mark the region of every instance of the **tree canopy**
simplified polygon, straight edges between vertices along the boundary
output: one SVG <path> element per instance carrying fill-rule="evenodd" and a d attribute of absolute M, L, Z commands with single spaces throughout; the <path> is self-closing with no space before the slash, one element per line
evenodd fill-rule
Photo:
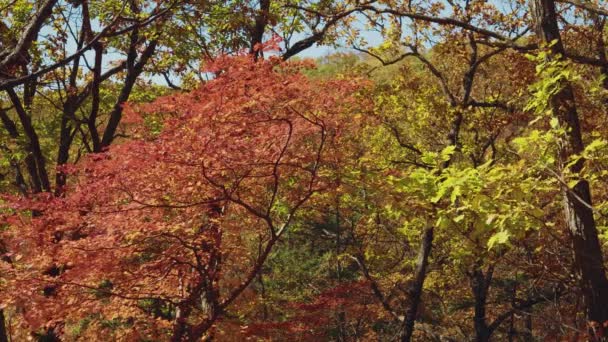
<path fill-rule="evenodd" d="M 608 238 L 608 59 L 606 55 L 608 5 L 603 1 L 545 0 L 322 1 L 54 0 L 0 0 L 0 342 L 28 340 L 49 341 L 465 341 L 606 340 L 608 336 L 608 283 L 605 260 Z M 335 53 L 312 60 L 299 55 L 316 44 L 331 47 Z"/>

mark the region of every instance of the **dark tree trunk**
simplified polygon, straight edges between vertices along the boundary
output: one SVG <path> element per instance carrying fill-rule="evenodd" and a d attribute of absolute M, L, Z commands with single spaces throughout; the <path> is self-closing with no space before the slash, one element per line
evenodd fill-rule
<path fill-rule="evenodd" d="M 410 290 L 410 297 L 411 301 L 409 307 L 407 308 L 405 318 L 403 324 L 403 334 L 400 341 L 407 342 L 411 341 L 422 295 L 424 282 L 426 278 L 430 254 L 432 249 L 434 236 L 434 227 L 430 225 L 425 228 L 422 234 L 422 240 L 419 251 L 416 268 L 414 276 L 414 281 Z M 451 124 L 451 128 L 447 137 L 449 142 L 449 146 L 453 146 L 458 147 L 459 141 L 458 139 L 463 120 L 463 116 L 462 111 L 458 110 Z M 441 165 L 442 170 L 448 168 L 452 161 L 452 156 Z"/>
<path fill-rule="evenodd" d="M 138 78 L 144 70 L 144 67 L 156 50 L 158 43 L 158 39 L 150 40 L 147 45 L 139 55 L 138 61 L 138 51 L 142 44 L 142 39 L 139 28 L 135 28 L 130 35 L 130 40 L 126 63 L 126 75 L 123 86 L 113 109 L 109 115 L 108 122 L 99 145 L 100 150 L 94 152 L 99 152 L 104 148 L 108 147 L 114 140 L 118 126 L 122 118 L 124 103 L 128 101 L 133 88 Z M 129 1 L 130 7 L 133 12 L 139 14 L 140 10 L 137 5 L 138 1 Z"/>
<path fill-rule="evenodd" d="M 600 67 L 600 71 L 603 77 L 602 85 L 605 90 L 608 90 L 608 58 L 606 52 L 606 45 L 604 39 L 604 34 L 606 23 L 606 18 L 597 14 L 593 14 L 594 18 L 594 30 L 597 34 L 596 43 L 597 58 L 605 65 Z M 608 97 L 604 101 L 604 105 L 608 107 Z"/>
<path fill-rule="evenodd" d="M 510 316 L 509 320 L 508 341 L 510 342 L 514 342 L 517 334 L 517 332 L 515 328 L 515 312 L 513 311 Z M 511 302 L 511 307 L 515 307 L 516 305 L 517 297 L 516 299 L 517 293 L 517 283 L 514 281 L 510 288 Z"/>
<path fill-rule="evenodd" d="M 422 240 L 419 251 L 416 268 L 414 276 L 414 280 L 409 293 L 410 299 L 410 304 L 407 310 L 404 322 L 404 330 L 401 341 L 406 342 L 411 341 L 419 307 L 421 300 L 425 278 L 426 278 L 429 258 L 431 252 L 434 234 L 434 230 L 433 226 L 427 226 L 423 232 L 422 236 Z"/>
<path fill-rule="evenodd" d="M 71 104 L 72 100 L 68 99 L 68 103 L 65 104 L 60 129 L 60 136 L 56 164 L 58 166 L 64 165 L 68 162 L 70 154 L 70 149 L 73 140 L 75 129 L 74 131 L 71 123 L 72 119 L 71 119 L 75 114 L 75 109 L 73 110 Z M 64 193 L 64 189 L 67 179 L 66 174 L 59 170 L 56 172 L 55 183 L 55 195 L 60 196 Z"/>
<path fill-rule="evenodd" d="M 523 341 L 526 342 L 534 342 L 533 331 L 532 312 L 532 308 L 527 308 L 529 309 L 524 310 L 525 318 L 525 331 L 523 335 Z"/>
<path fill-rule="evenodd" d="M 71 124 L 76 121 L 76 112 L 79 106 L 77 104 L 79 96 L 75 91 L 78 85 L 77 80 L 80 68 L 80 55 L 73 60 L 68 80 L 69 89 L 66 100 L 63 105 L 63 114 L 61 122 L 59 144 L 56 162 L 56 166 L 62 166 L 68 162 L 70 154 L 70 148 L 77 128 Z M 55 185 L 55 196 L 62 196 L 64 189 L 67 179 L 66 174 L 59 170 L 56 172 Z M 76 49 L 80 50 L 83 46 L 87 37 L 87 31 L 88 27 L 86 24 L 81 27 L 81 30 Z M 84 10 L 88 10 L 87 4 L 83 4 Z M 84 15 L 89 16 L 86 12 Z"/>
<path fill-rule="evenodd" d="M 2 310 L 0 310 L 0 342 L 7 342 L 9 341 L 8 337 L 8 333 L 6 328 L 5 321 L 4 311 Z"/>
<path fill-rule="evenodd" d="M 603 263 L 603 257 L 592 209 L 591 195 L 589 185 L 586 180 L 581 180 L 571 189 L 564 189 L 564 203 L 566 222 L 572 237 L 575 265 L 586 309 L 587 320 L 602 323 L 608 320 L 608 284 Z M 573 91 L 570 85 L 566 83 L 561 90 L 552 98 L 551 103 L 553 114 L 566 129 L 566 138 L 560 149 L 560 161 L 564 164 L 574 155 L 580 154 L 584 150 L 584 146 Z M 558 26 L 554 0 L 533 0 L 532 4 L 537 26 L 537 34 L 540 40 L 545 43 L 555 42 L 551 48 L 552 55 L 548 58 L 557 58 L 564 55 L 564 48 L 562 43 Z M 576 174 L 582 169 L 584 161 L 579 159 L 579 162 L 571 166 L 571 171 Z"/>
<path fill-rule="evenodd" d="M 255 17 L 255 21 L 251 31 L 250 53 L 255 57 L 253 58 L 258 58 L 263 52 L 259 50 L 259 46 L 263 41 L 264 33 L 268 24 L 271 0 L 260 0 L 259 3 L 259 11 Z"/>
<path fill-rule="evenodd" d="M 0 108 L 0 121 L 2 121 L 5 128 L 8 132 L 10 137 L 15 140 L 19 138 L 19 133 L 16 124 L 10 118 L 5 110 Z M 11 163 L 15 171 L 15 184 L 19 189 L 21 193 L 25 195 L 27 193 L 28 189 L 20 167 L 16 161 Z M 32 156 L 28 154 L 25 159 L 25 163 L 32 182 L 38 179 L 36 170 L 35 163 Z M 38 183 L 38 189 L 40 186 Z"/>
<path fill-rule="evenodd" d="M 35 164 L 35 170 L 29 170 L 31 174 L 36 176 L 32 180 L 35 185 L 34 192 L 50 191 L 50 184 L 47 171 L 46 170 L 46 161 L 42 152 L 38 136 L 32 124 L 31 119 L 15 91 L 12 88 L 7 90 L 7 92 L 14 106 L 23 127 L 24 132 L 28 139 L 28 152 L 32 157 Z"/>
<path fill-rule="evenodd" d="M 346 313 L 341 305 L 337 313 L 338 337 L 338 341 L 342 342 L 347 341 L 348 337 L 346 323 Z M 342 232 L 341 228 L 340 205 L 340 200 L 339 196 L 336 200 L 336 213 L 335 217 L 336 221 L 336 247 L 335 251 L 337 257 L 342 253 L 342 243 L 341 236 Z M 339 285 L 342 281 L 342 265 L 339 256 L 336 261 L 336 277 Z"/>
<path fill-rule="evenodd" d="M 137 30 L 134 30 L 130 51 L 127 58 L 127 74 L 122 88 L 114 107 L 109 116 L 110 116 L 100 144 L 100 149 L 107 147 L 112 143 L 115 137 L 118 126 L 122 118 L 123 106 L 128 100 L 135 84 L 138 78 L 143 71 L 144 66 L 153 54 L 159 41 L 155 40 L 151 41 L 141 55 L 138 62 L 136 63 L 138 40 L 139 38 Z"/>
<path fill-rule="evenodd" d="M 43 2 L 39 1 L 36 13 L 31 18 L 28 23 L 23 29 L 22 33 L 15 45 L 11 49 L 7 49 L 4 51 L 0 51 L 0 70 L 4 70 L 16 65 L 24 64 L 24 58 L 26 63 L 28 58 L 28 50 L 36 40 L 40 30 L 45 22 L 52 14 L 53 8 L 59 0 L 47 0 Z"/>
<path fill-rule="evenodd" d="M 91 110 L 88 118 L 87 119 L 87 125 L 91 139 L 93 151 L 97 152 L 101 151 L 101 140 L 96 126 L 100 105 L 100 91 L 101 75 L 103 59 L 103 46 L 100 42 L 94 45 L 95 57 L 95 61 L 93 73 L 93 81 L 91 93 L 92 93 Z"/>
<path fill-rule="evenodd" d="M 198 265 L 202 268 L 195 270 L 202 275 L 193 286 L 189 295 L 178 304 L 171 340 L 172 342 L 193 341 L 212 341 L 214 334 L 212 330 L 213 325 L 223 312 L 220 306 L 220 300 L 219 283 L 221 279 L 222 263 L 223 256 L 221 250 L 223 234 L 221 226 L 213 221 L 223 215 L 223 207 L 215 205 L 210 208 L 209 213 L 210 224 L 202 227 L 212 233 L 210 242 L 206 239 L 200 242 L 200 250 L 204 255 L 197 254 L 197 260 L 207 257 L 207 263 L 204 265 Z M 198 324 L 194 325 L 188 322 L 195 307 L 200 307 L 200 311 L 205 314 L 206 318 Z"/>
<path fill-rule="evenodd" d="M 480 266 L 474 269 L 470 274 L 471 287 L 473 294 L 475 303 L 474 304 L 474 319 L 475 341 L 478 342 L 489 342 L 492 331 L 487 323 L 486 316 L 486 307 L 488 290 L 490 285 L 493 271 L 490 267 L 485 276 Z"/>

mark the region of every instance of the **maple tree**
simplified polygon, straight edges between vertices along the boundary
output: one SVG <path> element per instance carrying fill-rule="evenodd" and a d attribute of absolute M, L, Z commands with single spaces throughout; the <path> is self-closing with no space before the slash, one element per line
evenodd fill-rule
<path fill-rule="evenodd" d="M 9 222 L 21 226 L 7 244 L 8 250 L 22 250 L 23 244 L 30 245 L 33 253 L 13 254 L 14 262 L 4 270 L 15 275 L 4 289 L 5 298 L 24 310 L 26 321 L 36 327 L 51 324 L 58 311 L 69 313 L 60 323 L 68 324 L 93 313 L 131 327 L 131 334 L 150 335 L 171 328 L 171 340 L 196 340 L 205 334 L 255 278 L 277 241 L 291 225 L 298 211 L 314 193 L 333 185 L 323 175 L 325 156 L 341 133 L 336 116 L 345 114 L 355 99 L 349 97 L 357 88 L 352 81 L 335 81 L 313 86 L 298 72 L 302 66 L 277 64 L 276 59 L 255 63 L 247 57 L 220 59 L 209 66 L 219 77 L 189 94 L 162 97 L 150 104 L 129 109 L 131 115 L 144 115 L 134 132 L 142 135 L 140 139 L 117 145 L 105 153 L 92 156 L 78 167 L 78 183 L 62 198 L 17 201 Z M 164 118 L 160 132 L 146 130 L 147 120 L 158 115 Z M 35 210 L 41 214 L 37 217 L 23 216 L 22 210 Z"/>
<path fill-rule="evenodd" d="M 134 95 L 145 93 L 154 98 L 159 92 L 150 91 L 148 78 L 161 77 L 169 86 L 163 91 L 188 89 L 205 80 L 199 60 L 226 54 L 236 54 L 244 48 L 257 53 L 256 45 L 270 38 L 271 34 L 283 36 L 283 59 L 292 57 L 324 39 L 327 32 L 354 11 L 321 4 L 322 9 L 333 12 L 330 19 L 317 17 L 316 24 L 311 24 L 311 19 L 299 14 L 286 14 L 294 11 L 285 4 L 265 2 L 260 3 L 237 1 L 233 3 L 171 0 L 163 1 L 36 1 L 0 1 L 2 41 L 0 88 L 2 92 L 0 113 L 3 129 L 11 143 L 2 145 L 8 160 L 12 159 L 13 186 L 23 192 L 55 192 L 59 197 L 66 182 L 66 175 L 55 171 L 54 167 L 78 160 L 82 154 L 100 152 L 125 133 L 119 130 L 123 105 Z M 289 38 L 297 34 L 302 36 L 301 40 Z M 174 40 L 177 35 L 183 39 Z M 313 3 L 304 6 L 317 6 Z"/>

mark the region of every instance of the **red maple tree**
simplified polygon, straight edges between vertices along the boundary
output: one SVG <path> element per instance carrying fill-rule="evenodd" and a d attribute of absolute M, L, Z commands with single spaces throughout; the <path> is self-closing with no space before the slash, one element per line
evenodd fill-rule
<path fill-rule="evenodd" d="M 252 282 L 283 233 L 289 228 L 297 214 L 317 192 L 332 187 L 332 180 L 324 170 L 326 154 L 333 153 L 350 112 L 356 107 L 363 109 L 356 94 L 362 83 L 355 80 L 311 81 L 300 72 L 307 63 L 285 63 L 272 58 L 255 62 L 250 56 L 220 58 L 208 66 L 215 77 L 195 91 L 163 97 L 149 104 L 127 106 L 125 119 L 131 138 L 66 170 L 74 175 L 65 195 L 59 198 L 44 194 L 33 198 L 5 198 L 10 209 L 3 219 L 9 227 L 3 235 L 8 252 L 2 265 L 2 303 L 22 313 L 23 323 L 34 329 L 45 327 L 61 335 L 63 326 L 85 321 L 98 338 L 107 334 L 126 339 L 150 336 L 173 341 L 196 340 L 212 334 L 214 326 Z"/>

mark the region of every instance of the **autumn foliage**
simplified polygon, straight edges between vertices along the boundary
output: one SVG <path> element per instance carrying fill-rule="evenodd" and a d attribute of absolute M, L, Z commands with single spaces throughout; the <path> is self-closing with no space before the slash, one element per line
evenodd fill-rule
<path fill-rule="evenodd" d="M 608 286 L 606 255 L 608 248 L 608 11 L 606 0 L 449 0 L 315 0 L 203 1 L 181 0 L 0 0 L 0 342 L 30 341 L 240 341 L 604 341 L 608 339 Z M 317 61 L 298 59 L 305 50 Z"/>
<path fill-rule="evenodd" d="M 152 103 L 128 106 L 126 121 L 131 138 L 64 170 L 74 180 L 62 198 L 43 194 L 26 198 L 8 198 L 3 222 L 15 227 L 3 235 L 10 261 L 2 263 L 2 301 L 23 313 L 23 325 L 34 331 L 49 329 L 60 335 L 64 330 L 87 321 L 86 329 L 91 336 L 134 339 L 152 336 L 164 336 L 175 341 L 199 339 L 209 333 L 226 314 L 258 274 L 264 262 L 282 234 L 289 229 L 298 213 L 316 194 L 335 186 L 326 166 L 326 154 L 335 152 L 343 131 L 354 123 L 348 118 L 356 112 L 357 92 L 363 83 L 354 80 L 310 81 L 299 70 L 310 66 L 300 63 L 283 63 L 273 58 L 256 62 L 249 56 L 219 58 L 207 66 L 215 78 L 192 92 L 161 97 Z"/>

